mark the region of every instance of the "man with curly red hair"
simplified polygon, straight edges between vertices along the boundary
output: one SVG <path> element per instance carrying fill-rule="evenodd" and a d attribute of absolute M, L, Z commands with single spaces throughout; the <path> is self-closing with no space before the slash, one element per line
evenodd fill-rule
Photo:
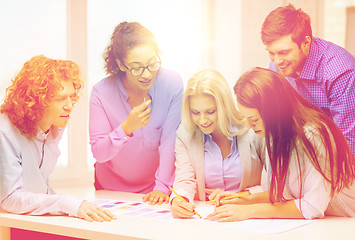
<path fill-rule="evenodd" d="M 73 107 L 78 98 L 83 85 L 81 80 L 79 67 L 74 62 L 67 60 L 54 60 L 41 55 L 34 57 L 26 63 L 12 81 L 12 85 L 7 88 L 4 102 L 0 108 L 0 207 L 2 211 L 20 214 L 41 215 L 46 214 L 75 216 L 90 221 L 109 221 L 115 217 L 112 213 L 87 201 L 66 195 L 56 195 L 48 184 L 48 177 L 54 168 L 60 153 L 58 145 L 63 133 L 63 129 L 66 125 Z"/>

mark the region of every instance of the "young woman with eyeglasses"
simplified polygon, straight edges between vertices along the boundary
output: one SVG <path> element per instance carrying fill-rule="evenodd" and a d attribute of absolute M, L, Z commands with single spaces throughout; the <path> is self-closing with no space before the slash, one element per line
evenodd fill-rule
<path fill-rule="evenodd" d="M 181 76 L 175 72 L 162 68 L 158 45 L 153 34 L 139 23 L 135 22 L 122 22 L 115 29 L 112 35 L 111 40 L 104 54 L 106 72 L 109 76 L 97 83 L 92 90 L 90 104 L 89 128 L 91 149 L 96 160 L 95 167 L 95 188 L 139 193 L 145 193 L 143 200 L 153 204 L 168 202 L 170 191 L 168 187 L 172 185 L 174 178 L 174 146 L 176 135 L 176 130 L 180 122 L 183 87 Z"/>

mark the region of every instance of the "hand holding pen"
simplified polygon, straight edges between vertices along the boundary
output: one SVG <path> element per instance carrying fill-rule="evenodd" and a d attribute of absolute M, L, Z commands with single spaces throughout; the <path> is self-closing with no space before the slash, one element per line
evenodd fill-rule
<path fill-rule="evenodd" d="M 190 203 L 176 192 L 175 191 L 174 189 L 170 188 L 170 190 L 177 196 L 172 200 L 171 207 L 172 213 L 175 218 L 190 218 L 194 215 L 196 214 L 199 218 L 203 218 L 196 212 L 195 207 L 195 206 Z"/>
<path fill-rule="evenodd" d="M 151 110 L 148 106 L 152 103 L 150 99 L 146 101 L 145 101 L 141 104 L 133 108 L 132 109 L 127 118 L 122 124 L 122 127 L 125 132 L 128 136 L 132 135 L 132 134 L 134 130 L 142 128 L 147 125 L 150 116 Z"/>

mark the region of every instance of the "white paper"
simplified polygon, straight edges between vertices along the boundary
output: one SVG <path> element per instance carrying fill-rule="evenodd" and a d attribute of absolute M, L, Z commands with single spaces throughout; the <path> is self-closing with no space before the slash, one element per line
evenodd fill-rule
<path fill-rule="evenodd" d="M 170 210 L 157 205 L 153 206 L 147 203 L 128 201 L 122 201 L 108 200 L 100 199 L 92 201 L 92 202 L 97 205 L 107 209 L 117 216 L 121 215 L 130 216 L 142 217 L 146 218 L 169 219 L 173 219 L 173 217 Z"/>
<path fill-rule="evenodd" d="M 251 219 L 247 220 L 235 222 L 224 223 L 224 227 L 231 229 L 237 230 L 237 231 L 254 233 L 261 234 L 276 234 L 288 231 L 314 222 L 315 220 L 293 219 Z"/>
<path fill-rule="evenodd" d="M 117 216 L 121 215 L 138 217 L 159 219 L 170 220 L 174 219 L 170 210 L 165 205 L 150 205 L 147 203 L 128 201 L 107 200 L 103 199 L 91 201 L 95 204 L 108 209 Z M 234 222 L 219 223 L 223 227 L 236 230 L 242 232 L 247 232 L 259 234 L 276 234 L 288 231 L 311 223 L 317 220 L 291 219 L 251 219 L 247 220 Z M 206 221 L 205 217 L 214 212 L 214 205 L 200 202 L 194 210 L 203 218 L 201 219 L 195 214 L 192 219 L 201 220 Z"/>
<path fill-rule="evenodd" d="M 215 208 L 214 209 L 214 205 L 210 204 L 211 205 L 200 205 L 195 208 L 195 210 L 202 218 L 203 219 L 205 219 L 209 214 L 213 213 Z M 194 215 L 193 218 L 196 219 L 200 219 L 197 215 Z"/>

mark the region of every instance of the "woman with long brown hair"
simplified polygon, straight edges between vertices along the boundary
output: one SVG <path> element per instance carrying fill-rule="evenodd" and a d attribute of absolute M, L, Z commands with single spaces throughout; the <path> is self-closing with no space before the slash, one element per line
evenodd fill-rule
<path fill-rule="evenodd" d="M 303 218 L 310 219 L 323 217 L 327 215 L 355 217 L 355 185 L 353 184 L 355 176 L 355 161 L 346 139 L 332 119 L 305 99 L 279 74 L 269 70 L 260 68 L 255 68 L 241 76 L 234 88 L 237 98 L 238 108 L 248 121 L 250 127 L 259 135 L 265 137 L 269 159 L 267 165 L 269 185 L 269 191 L 230 201 L 222 201 L 222 204 L 231 203 L 217 208 L 215 212 L 211 215 L 209 219 L 224 221 L 231 221 L 252 218 Z"/>

